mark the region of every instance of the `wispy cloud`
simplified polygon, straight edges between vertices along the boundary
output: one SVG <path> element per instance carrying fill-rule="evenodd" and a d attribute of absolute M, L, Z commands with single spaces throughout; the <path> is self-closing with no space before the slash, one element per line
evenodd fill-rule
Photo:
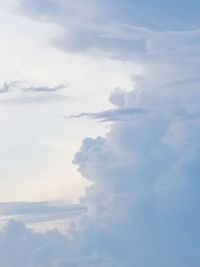
<path fill-rule="evenodd" d="M 22 90 L 24 92 L 37 92 L 35 93 L 39 92 L 37 93 L 44 92 L 49 92 L 47 93 L 55 92 L 59 91 L 67 87 L 65 86 L 67 85 L 61 85 L 63 84 L 52 87 L 44 86 L 39 86 L 23 87 Z"/>
<path fill-rule="evenodd" d="M 61 202 L 11 202 L 9 203 L 0 203 L 0 208 L 1 224 L 2 224 L 9 219 L 22 220 L 24 223 L 31 224 L 33 228 L 35 224 L 46 224 L 50 225 L 53 221 L 62 221 L 65 225 L 67 218 L 79 216 L 87 210 L 85 205 L 77 204 L 73 204 Z"/>
<path fill-rule="evenodd" d="M 142 108 L 115 108 L 117 109 L 112 109 L 100 112 L 94 113 L 81 113 L 77 115 L 73 115 L 67 118 L 75 118 L 88 117 L 94 119 L 100 120 L 101 122 L 118 121 L 129 121 L 137 119 L 138 116 L 147 114 L 148 113 L 147 110 L 146 110 Z"/>
<path fill-rule="evenodd" d="M 15 89 L 16 89 L 16 87 L 22 82 L 16 81 L 12 81 L 10 82 L 6 82 L 1 85 L 0 90 L 0 94 L 8 93 Z"/>
<path fill-rule="evenodd" d="M 64 94 L 58 94 L 57 92 L 64 90 L 67 86 L 68 85 L 61 84 L 54 86 L 26 86 L 26 84 L 22 81 L 10 81 L 12 82 L 7 82 L 3 83 L 0 89 L 0 94 L 2 94 L 5 96 L 2 98 L 0 98 L 0 103 L 3 104 L 27 104 L 42 103 L 49 102 L 66 101 L 70 97 Z"/>

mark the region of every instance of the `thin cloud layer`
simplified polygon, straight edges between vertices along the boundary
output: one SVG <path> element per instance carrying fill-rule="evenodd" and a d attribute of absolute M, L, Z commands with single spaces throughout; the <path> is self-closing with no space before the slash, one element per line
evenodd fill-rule
<path fill-rule="evenodd" d="M 57 38 L 50 41 L 55 45 L 65 51 L 82 53 L 97 54 L 120 58 L 126 60 L 144 61 L 160 56 L 165 56 L 169 57 L 178 56 L 183 58 L 189 54 L 190 57 L 199 54 L 199 44 L 200 34 L 199 30 L 200 22 L 195 11 L 189 12 L 191 5 L 183 4 L 171 2 L 167 4 L 163 3 L 151 3 L 151 8 L 147 9 L 147 16 L 143 14 L 149 5 L 146 0 L 142 1 L 134 1 L 134 3 L 128 0 L 125 4 L 120 1 L 108 3 L 105 1 L 84 1 L 80 0 L 75 2 L 58 0 L 59 1 L 35 1 L 29 0 L 27 1 L 19 1 L 19 10 L 20 14 L 30 18 L 53 23 L 59 26 L 62 30 L 62 34 Z M 176 12 L 181 16 L 174 18 L 174 23 L 169 23 L 172 19 L 170 15 L 170 20 L 164 20 L 165 17 L 179 9 L 183 12 Z M 160 28 L 155 26 L 161 25 L 161 20 L 157 21 L 155 14 L 159 14 L 163 21 L 167 24 Z M 142 10 L 143 16 L 141 21 L 141 12 L 138 17 L 137 9 Z M 190 26 L 186 25 L 184 17 L 186 17 L 187 21 L 191 21 Z M 120 15 L 123 9 L 127 17 Z M 145 23 L 145 17 L 149 17 L 147 18 L 148 23 Z M 128 15 L 132 10 L 131 16 Z M 167 9 L 169 13 L 165 14 Z M 84 7 L 84 12 L 81 11 Z M 193 18 L 196 17 L 196 22 Z"/>
<path fill-rule="evenodd" d="M 65 88 L 67 87 L 64 85 L 58 85 L 53 87 L 43 86 L 38 86 L 26 87 L 22 88 L 22 91 L 27 92 L 56 92 Z"/>
<path fill-rule="evenodd" d="M 10 82 L 4 82 L 0 88 L 0 92 L 3 96 L 0 100 L 1 105 L 2 104 L 27 104 L 51 102 L 64 101 L 70 97 L 64 94 L 58 94 L 57 92 L 65 89 L 67 85 L 61 84 L 54 86 L 27 86 L 24 82 L 20 81 L 12 81 Z"/>
<path fill-rule="evenodd" d="M 55 202 L 12 202 L 8 203 L 0 203 L 0 212 L 1 218 L 0 222 L 2 226 L 5 222 L 11 219 L 20 220 L 27 224 L 29 226 L 34 227 L 34 225 L 41 225 L 41 229 L 42 231 L 42 226 L 54 224 L 52 223 L 59 220 L 61 225 L 62 224 L 66 226 L 66 218 L 74 218 L 79 216 L 87 210 L 83 205 L 77 204 L 61 203 Z"/>
<path fill-rule="evenodd" d="M 145 109 L 141 108 L 116 108 L 118 109 L 113 109 L 96 113 L 83 113 L 69 117 L 69 118 L 73 118 L 90 117 L 88 118 L 96 119 L 102 122 L 111 121 L 125 121 L 134 120 L 138 118 L 136 117 L 140 115 L 144 115 L 148 112 Z"/>

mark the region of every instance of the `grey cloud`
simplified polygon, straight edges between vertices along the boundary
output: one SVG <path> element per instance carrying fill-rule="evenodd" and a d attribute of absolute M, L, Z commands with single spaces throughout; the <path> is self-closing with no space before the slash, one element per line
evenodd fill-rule
<path fill-rule="evenodd" d="M 12 82 L 7 82 L 3 83 L 3 84 L 0 88 L 0 93 L 8 93 L 12 91 L 21 91 L 25 93 L 32 92 L 38 93 L 47 92 L 47 93 L 60 91 L 61 90 L 67 87 L 67 85 L 61 84 L 52 87 L 50 86 L 33 86 L 27 87 L 29 86 L 24 86 L 24 82 L 22 81 L 10 81 Z"/>
<path fill-rule="evenodd" d="M 114 121 L 105 137 L 89 138 L 84 139 L 80 148 L 74 157 L 73 162 L 77 167 L 82 176 L 92 182 L 81 202 L 87 206 L 87 212 L 74 220 L 69 231 L 70 240 L 61 236 L 57 231 L 41 235 L 34 234 L 22 224 L 9 223 L 0 235 L 0 259 L 3 266 L 14 267 L 19 266 L 66 267 L 74 265 L 78 267 L 91 265 L 113 267 L 113 266 L 140 267 L 152 266 L 157 267 L 177 267 L 199 266 L 200 215 L 199 211 L 200 199 L 200 182 L 199 178 L 200 168 L 200 127 L 199 108 L 200 94 L 198 78 L 199 74 L 199 31 L 183 32 L 151 32 L 140 29 L 137 37 L 143 35 L 146 45 L 145 59 L 141 57 L 139 62 L 145 62 L 145 75 L 138 80 L 138 84 L 134 90 L 124 93 L 125 102 L 124 107 L 97 113 L 83 113 L 75 117 L 87 116 L 104 121 Z M 110 36 L 119 34 L 106 31 L 104 25 L 100 25 L 87 14 L 77 22 L 75 17 L 71 35 L 66 38 L 73 38 L 73 30 L 79 28 L 92 31 L 101 35 Z M 63 27 L 67 25 L 66 19 L 61 16 L 66 12 L 58 15 L 45 13 L 45 19 L 52 21 Z M 82 6 L 76 7 L 79 2 L 64 1 L 68 4 L 75 5 L 76 9 L 71 15 L 70 19 L 76 14 L 81 14 Z M 92 43 L 84 38 L 82 46 L 88 46 Z M 148 112 L 151 106 L 157 112 Z M 190 83 L 191 77 L 196 77 L 194 82 Z M 126 55 L 122 48 L 120 56 Z M 135 51 L 129 54 L 130 59 Z M 123 119 L 127 123 L 120 123 Z"/>
<path fill-rule="evenodd" d="M 75 155 L 73 163 L 77 165 L 80 173 L 94 184 L 86 192 L 85 201 L 89 207 L 89 216 L 83 214 L 82 225 L 86 251 L 91 252 L 93 248 L 104 253 L 109 251 L 112 257 L 117 257 L 124 260 L 128 266 L 181 266 L 186 267 L 192 263 L 196 267 L 199 262 L 198 248 L 200 216 L 197 203 L 200 203 L 199 190 L 199 164 L 200 160 L 199 153 L 199 137 L 200 125 L 199 108 L 200 94 L 198 76 L 192 69 L 188 73 L 188 65 L 183 65 L 181 69 L 172 63 L 163 67 L 158 64 L 150 69 L 147 76 L 139 79 L 139 84 L 137 88 L 125 94 L 125 105 L 123 109 L 129 111 L 136 106 L 148 111 L 148 116 L 137 116 L 137 120 L 129 120 L 124 123 L 117 120 L 111 125 L 111 129 L 105 137 L 87 138 L 83 141 L 81 148 Z M 97 113 L 90 117 L 101 116 Z"/>
<path fill-rule="evenodd" d="M 53 44 L 62 49 L 74 52 L 81 52 L 102 51 L 111 56 L 122 56 L 127 59 L 131 53 L 138 54 L 146 54 L 146 39 L 151 33 L 151 31 L 147 29 L 127 25 L 114 20 L 111 18 L 104 15 L 105 10 L 101 3 L 97 1 L 84 1 L 80 0 L 75 2 L 67 1 L 57 1 L 55 10 L 51 10 L 52 3 L 56 4 L 54 1 L 50 1 L 49 10 L 48 5 L 43 9 L 43 2 L 35 1 L 21 1 L 20 7 L 21 13 L 25 16 L 31 16 L 32 18 L 50 21 L 60 26 L 63 30 L 63 34 L 58 38 L 51 40 Z M 83 8 L 85 12 L 81 12 Z"/>
<path fill-rule="evenodd" d="M 100 120 L 101 122 L 118 121 L 129 121 L 137 119 L 138 116 L 147 114 L 147 110 L 146 110 L 142 108 L 115 108 L 117 109 L 113 109 L 100 112 L 96 113 L 83 113 L 76 115 L 68 117 L 71 118 L 75 118 L 88 117 L 94 119 Z"/>
<path fill-rule="evenodd" d="M 199 84 L 200 82 L 200 78 L 198 77 L 188 77 L 190 78 L 180 80 L 176 80 L 173 82 L 164 84 L 162 87 L 163 88 L 169 87 L 182 86 L 186 86 L 194 84 Z"/>
<path fill-rule="evenodd" d="M 89 266 L 93 267 L 94 265 L 98 267 L 120 267 L 122 262 L 118 262 L 114 259 L 112 257 L 95 252 L 91 254 L 85 255 L 74 255 L 74 253 L 79 244 L 74 244 L 73 251 L 71 246 L 72 240 L 70 237 L 60 234 L 58 230 L 53 230 L 49 231 L 45 234 L 39 234 L 28 228 L 23 223 L 18 221 L 10 220 L 4 228 L 0 232 L 0 265 L 8 267 L 34 267 L 38 266 L 45 267 L 85 267 Z M 122 265 L 126 267 L 126 265 Z"/>
<path fill-rule="evenodd" d="M 3 84 L 0 90 L 0 94 L 5 94 L 3 95 L 5 96 L 0 99 L 0 103 L 5 105 L 14 104 L 25 104 L 46 103 L 44 102 L 53 103 L 59 101 L 65 101 L 69 99 L 69 96 L 68 96 L 64 94 L 56 93 L 58 92 L 65 88 L 66 88 L 67 85 L 61 84 L 54 86 L 25 86 L 23 81 L 10 81 L 12 82 L 7 82 Z"/>
<path fill-rule="evenodd" d="M 1 85 L 0 90 L 0 94 L 8 93 L 17 88 L 15 87 L 21 82 L 16 81 L 12 81 L 10 82 L 6 82 L 2 84 L 4 85 Z"/>
<path fill-rule="evenodd" d="M 41 86 L 36 86 L 26 87 L 22 88 L 22 91 L 25 92 L 37 92 L 35 93 L 39 92 L 37 93 L 44 92 L 56 92 L 61 90 L 65 88 L 66 88 L 66 86 L 61 84 L 62 85 L 53 86 L 55 87 Z"/>
<path fill-rule="evenodd" d="M 56 202 L 12 202 L 8 203 L 0 203 L 0 214 L 3 215 L 12 215 L 35 214 L 39 215 L 40 214 L 57 213 L 75 211 L 80 211 L 84 210 L 85 207 L 81 206 L 83 205 L 76 204 L 62 203 Z"/>
<path fill-rule="evenodd" d="M 126 98 L 125 100 L 126 94 L 124 91 L 117 87 L 117 89 L 116 87 L 110 95 L 109 100 L 112 104 L 116 106 L 123 107 L 126 103 Z"/>
<path fill-rule="evenodd" d="M 46 95 L 28 96 L 23 96 L 15 97 L 4 99 L 0 99 L 0 103 L 4 105 L 11 105 L 16 104 L 14 105 L 25 104 L 33 104 L 50 103 L 61 102 L 69 100 L 70 97 L 65 95 L 57 94 L 50 93 L 52 94 L 50 95 Z"/>
<path fill-rule="evenodd" d="M 156 57 L 173 57 L 177 58 L 184 57 L 188 58 L 195 57 L 200 52 L 199 47 L 199 43 L 200 37 L 199 30 L 184 28 L 180 30 L 174 28 L 158 30 L 142 24 L 135 21 L 128 21 L 124 18 L 117 19 L 114 14 L 115 6 L 113 1 L 109 6 L 106 1 L 105 6 L 99 1 L 84 1 L 80 0 L 75 2 L 58 0 L 58 1 L 34 1 L 22 1 L 20 6 L 22 14 L 37 19 L 41 19 L 55 23 L 63 29 L 63 34 L 59 37 L 51 41 L 55 45 L 64 50 L 75 52 L 84 52 L 93 53 L 99 51 L 108 56 L 115 57 L 122 59 L 140 61 L 138 62 L 149 60 Z M 132 6 L 138 6 L 139 2 L 135 2 Z M 123 4 L 118 5 L 123 9 Z M 57 7 L 51 8 L 53 4 Z"/>
<path fill-rule="evenodd" d="M 36 224 L 51 225 L 51 222 L 55 221 L 59 221 L 65 224 L 67 218 L 79 216 L 86 211 L 86 207 L 81 204 L 74 204 L 54 202 L 13 202 L 9 203 L 0 203 L 1 224 L 7 220 L 10 219 L 20 220 L 27 224 L 31 224 L 32 228 Z"/>
<path fill-rule="evenodd" d="M 22 4 L 24 10 L 33 16 L 39 14 L 43 14 L 56 13 L 58 12 L 60 8 L 59 1 L 51 0 L 47 0 L 37 1 L 31 0 L 25 1 L 27 0 L 22 0 L 21 2 L 21 6 Z"/>

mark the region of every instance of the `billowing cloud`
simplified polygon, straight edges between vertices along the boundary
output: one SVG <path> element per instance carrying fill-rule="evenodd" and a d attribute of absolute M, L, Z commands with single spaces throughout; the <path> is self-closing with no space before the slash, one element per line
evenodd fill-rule
<path fill-rule="evenodd" d="M 127 60 L 144 61 L 163 55 L 173 57 L 175 56 L 184 57 L 189 55 L 189 57 L 199 54 L 199 45 L 200 34 L 199 30 L 200 22 L 197 15 L 194 11 L 189 12 L 191 5 L 181 5 L 176 3 L 162 4 L 158 3 L 149 5 L 146 0 L 142 1 L 134 1 L 134 4 L 129 1 L 125 4 L 120 1 L 115 2 L 112 0 L 109 4 L 105 1 L 85 1 L 79 0 L 75 2 L 58 0 L 59 1 L 35 1 L 30 0 L 26 1 L 19 1 L 19 10 L 22 15 L 31 18 L 53 23 L 59 26 L 63 33 L 51 42 L 58 47 L 68 52 L 102 54 L 107 56 L 116 57 Z M 171 15 L 169 20 L 164 19 L 176 10 L 181 10 L 183 11 L 176 13 L 173 24 Z M 161 26 L 161 21 L 157 21 L 158 13 L 165 24 Z M 185 21 L 184 17 L 191 22 L 189 28 Z M 146 12 L 149 15 L 145 15 L 146 6 L 149 6 Z M 138 15 L 137 10 L 143 10 Z M 122 13 L 128 15 L 122 17 Z M 165 13 L 167 9 L 170 13 Z M 196 22 L 193 18 L 196 17 Z"/>
<path fill-rule="evenodd" d="M 88 137 L 82 141 L 82 145 L 74 157 L 73 163 L 76 164 L 81 175 L 92 183 L 80 201 L 82 205 L 87 206 L 87 211 L 71 223 L 67 236 L 62 235 L 57 231 L 52 231 L 45 234 L 38 234 L 29 229 L 22 223 L 11 221 L 0 233 L 0 265 L 8 267 L 33 267 L 37 266 L 46 267 L 96 266 L 101 267 L 144 267 L 148 266 L 161 267 L 178 267 L 199 266 L 200 215 L 199 211 L 200 197 L 199 177 L 200 169 L 200 128 L 199 103 L 200 99 L 199 78 L 199 30 L 165 31 L 152 30 L 142 27 L 118 23 L 111 24 L 111 28 L 105 27 L 111 20 L 96 15 L 101 11 L 94 6 L 86 5 L 85 13 L 81 12 L 83 1 L 78 1 L 74 4 L 70 1 L 51 1 L 40 2 L 36 1 L 31 16 L 56 23 L 65 29 L 61 42 L 65 50 L 82 51 L 97 49 L 105 51 L 121 58 L 133 59 L 133 55 L 137 54 L 137 59 L 146 65 L 143 75 L 134 78 L 134 90 L 127 91 L 115 90 L 110 97 L 111 102 L 118 108 L 97 113 L 83 113 L 75 117 L 86 116 L 103 121 L 113 121 L 106 136 L 94 138 Z M 138 51 L 132 45 L 135 41 L 143 44 L 142 51 L 138 57 Z M 34 2 L 30 1 L 22 7 L 30 14 L 28 3 Z M 58 5 L 53 10 L 51 4 Z M 71 21 L 69 28 L 65 27 Z M 107 40 L 111 41 L 108 46 Z M 122 49 L 119 44 L 123 43 Z"/>
<path fill-rule="evenodd" d="M 126 101 L 125 96 L 126 98 L 126 93 L 121 89 L 117 87 L 117 89 L 116 87 L 110 95 L 109 100 L 112 104 L 116 106 L 123 107 L 125 105 Z"/>
<path fill-rule="evenodd" d="M 12 267 L 33 267 L 37 266 L 46 267 L 66 267 L 77 266 L 84 267 L 88 266 L 107 267 L 121 267 L 120 263 L 114 259 L 108 256 L 99 254 L 95 252 L 89 255 L 85 255 L 79 256 L 75 255 L 75 250 L 77 253 L 77 247 L 80 245 L 76 243 L 73 244 L 73 240 L 69 237 L 61 235 L 57 229 L 49 231 L 45 234 L 39 234 L 28 228 L 23 223 L 18 221 L 10 220 L 4 229 L 0 231 L 0 262 L 1 266 Z"/>
<path fill-rule="evenodd" d="M 163 72 L 158 72 L 160 65 L 156 66 L 155 62 L 147 75 L 138 79 L 138 85 L 136 89 L 124 93 L 125 103 L 123 108 L 116 108 L 115 111 L 122 115 L 124 111 L 132 117 L 137 115 L 137 120 L 122 120 L 116 119 L 106 137 L 86 138 L 83 142 L 81 148 L 76 154 L 73 161 L 78 167 L 79 172 L 92 183 L 81 202 L 87 207 L 87 211 L 71 223 L 67 238 L 56 231 L 40 235 L 28 230 L 23 224 L 10 222 L 0 235 L 2 249 L 0 256 L 3 264 L 10 267 L 23 266 L 62 267 L 75 266 L 79 267 L 86 266 L 112 267 L 119 266 L 132 267 L 159 266 L 186 267 L 199 265 L 199 225 L 200 221 L 199 206 L 200 201 L 199 182 L 199 140 L 200 125 L 199 106 L 200 92 L 198 83 L 196 79 L 188 83 L 189 76 L 194 77 L 183 68 L 176 71 L 176 66 L 164 64 Z M 98 119 L 113 118 L 113 113 L 106 112 L 99 114 L 85 114 Z M 150 112 L 141 115 L 141 109 Z M 8 253 L 14 257 L 8 257 Z M 184 77 L 186 71 L 188 76 Z"/>
<path fill-rule="evenodd" d="M 74 163 L 78 164 L 80 173 L 95 184 L 88 190 L 85 201 L 91 206 L 91 219 L 85 218 L 86 227 L 88 231 L 85 237 L 89 250 L 95 246 L 102 252 L 109 251 L 113 257 L 119 257 L 130 263 L 130 266 L 179 266 L 198 265 L 199 259 L 197 246 L 199 237 L 198 231 L 200 218 L 198 210 L 199 196 L 199 141 L 200 121 L 198 104 L 200 92 L 197 86 L 193 90 L 183 87 L 175 86 L 163 89 L 157 88 L 139 88 L 127 94 L 126 98 L 128 107 L 140 106 L 144 107 L 155 106 L 157 113 L 151 113 L 146 116 L 139 116 L 137 120 L 124 123 L 123 121 L 114 123 L 111 130 L 105 138 L 100 137 L 96 139 L 89 138 L 85 139 L 80 150 L 74 158 Z"/>

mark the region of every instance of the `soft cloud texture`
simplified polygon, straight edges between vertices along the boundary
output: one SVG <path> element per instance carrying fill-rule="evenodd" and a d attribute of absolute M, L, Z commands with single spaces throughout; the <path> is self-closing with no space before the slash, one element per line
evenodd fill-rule
<path fill-rule="evenodd" d="M 118 109 L 113 109 L 101 112 L 95 113 L 83 113 L 69 117 L 69 118 L 73 118 L 88 117 L 94 119 L 100 120 L 101 122 L 112 121 L 119 121 L 132 120 L 136 119 L 138 114 L 140 115 L 144 114 L 143 115 L 147 113 L 145 109 L 139 108 L 116 108 Z"/>
<path fill-rule="evenodd" d="M 184 58 L 189 52 L 191 56 L 200 52 L 198 44 L 200 36 L 199 29 L 200 22 L 194 9 L 191 10 L 192 3 L 189 5 L 184 2 L 180 4 L 179 1 L 159 4 L 159 1 L 150 4 L 145 0 L 132 2 L 127 0 L 125 3 L 112 1 L 108 3 L 105 1 L 85 1 L 79 0 L 75 2 L 58 0 L 59 1 L 33 1 L 30 0 L 26 1 L 19 1 L 19 12 L 30 18 L 53 23 L 60 27 L 62 34 L 58 37 L 54 38 L 51 42 L 65 51 L 103 55 L 129 60 L 130 59 L 141 62 L 141 60 L 154 59 L 160 55 L 170 57 L 175 55 Z M 176 9 L 176 17 L 172 18 L 170 14 L 174 14 Z M 194 1 L 195 6 L 199 4 Z M 127 15 L 123 17 L 122 13 Z M 187 24 L 185 23 L 186 18 Z"/>
<path fill-rule="evenodd" d="M 66 85 L 62 84 L 61 84 L 54 86 L 44 86 L 46 85 L 40 86 L 28 86 L 25 82 L 21 81 L 10 81 L 12 82 L 7 82 L 3 83 L 0 89 L 0 94 L 4 94 L 4 97 L 0 99 L 0 103 L 3 104 L 21 104 L 38 103 L 53 102 L 62 101 L 66 101 L 69 97 L 65 94 L 58 94 L 57 92 L 62 90 L 66 88 Z"/>
<path fill-rule="evenodd" d="M 71 222 L 67 238 L 56 231 L 47 232 L 39 235 L 28 229 L 22 224 L 11 221 L 0 233 L 3 248 L 1 259 L 9 266 L 36 266 L 69 267 L 73 266 L 126 267 L 166 266 L 197 267 L 199 263 L 199 227 L 200 217 L 198 209 L 200 200 L 199 195 L 199 124 L 199 102 L 200 92 L 195 83 L 189 90 L 187 81 L 185 86 L 178 83 L 172 86 L 158 87 L 156 81 L 151 80 L 151 88 L 146 88 L 145 83 L 152 77 L 140 78 L 137 89 L 124 93 L 126 101 L 124 108 L 134 118 L 133 109 L 141 108 L 150 111 L 145 114 L 137 113 L 137 120 L 118 120 L 113 123 L 106 137 L 86 138 L 74 158 L 73 163 L 77 165 L 81 174 L 92 183 L 81 202 L 85 206 L 87 206 L 87 211 Z M 13 248 L 20 240 L 20 249 L 13 252 Z M 5 252 L 6 247 L 13 257 L 9 259 Z"/>
<path fill-rule="evenodd" d="M 86 211 L 86 207 L 82 205 L 78 204 L 73 204 L 57 202 L 11 202 L 9 203 L 0 203 L 0 212 L 1 218 L 0 220 L 1 228 L 5 222 L 11 219 L 19 220 L 24 222 L 27 226 L 36 228 L 39 230 L 44 232 L 46 228 L 52 229 L 55 224 L 61 231 L 67 227 L 66 221 L 67 217 L 69 222 L 71 217 L 73 221 L 77 216 L 79 216 Z"/>
<path fill-rule="evenodd" d="M 198 101 L 200 92 L 198 88 L 191 90 L 174 86 L 171 89 L 167 88 L 163 89 L 157 88 L 150 89 L 139 88 L 126 95 L 128 107 L 155 107 L 147 116 L 138 116 L 138 120 L 115 123 L 106 138 L 86 139 L 73 162 L 79 165 L 79 170 L 83 176 L 91 180 L 95 184 L 87 191 L 86 200 L 91 206 L 91 219 L 85 219 L 88 225 L 89 238 L 85 238 L 89 249 L 95 245 L 102 252 L 109 251 L 114 258 L 119 256 L 125 261 L 129 262 L 130 266 L 189 266 L 187 265 L 198 266 L 199 262 L 198 249 L 198 226 L 200 218 L 197 206 L 200 201 L 198 188 L 199 164 L 199 115 Z"/>
<path fill-rule="evenodd" d="M 199 175 L 200 126 L 199 107 L 200 94 L 199 83 L 199 29 L 177 31 L 166 25 L 160 30 L 154 28 L 120 22 L 106 16 L 101 18 L 102 10 L 96 1 L 90 6 L 91 1 L 84 1 L 85 13 L 82 12 L 83 1 L 72 2 L 68 1 L 35 1 L 23 1 L 22 8 L 29 16 L 58 24 L 63 30 L 63 36 L 55 42 L 66 51 L 98 53 L 130 60 L 136 60 L 145 66 L 142 75 L 132 77 L 134 85 L 126 91 L 118 89 L 111 93 L 110 100 L 116 107 L 115 109 L 93 113 L 83 113 L 75 117 L 88 116 L 97 120 L 113 122 L 106 136 L 84 139 L 81 147 L 74 157 L 73 163 L 77 165 L 80 174 L 92 183 L 80 201 L 83 206 L 87 206 L 87 211 L 71 222 L 67 236 L 62 235 L 56 230 L 42 234 L 38 234 L 27 228 L 23 223 L 10 221 L 0 233 L 0 259 L 2 266 L 11 267 L 73 267 L 93 266 L 104 267 L 169 267 L 198 267 L 200 262 L 199 258 L 200 220 L 199 206 L 200 202 Z M 156 10 L 153 3 L 152 8 Z"/>

